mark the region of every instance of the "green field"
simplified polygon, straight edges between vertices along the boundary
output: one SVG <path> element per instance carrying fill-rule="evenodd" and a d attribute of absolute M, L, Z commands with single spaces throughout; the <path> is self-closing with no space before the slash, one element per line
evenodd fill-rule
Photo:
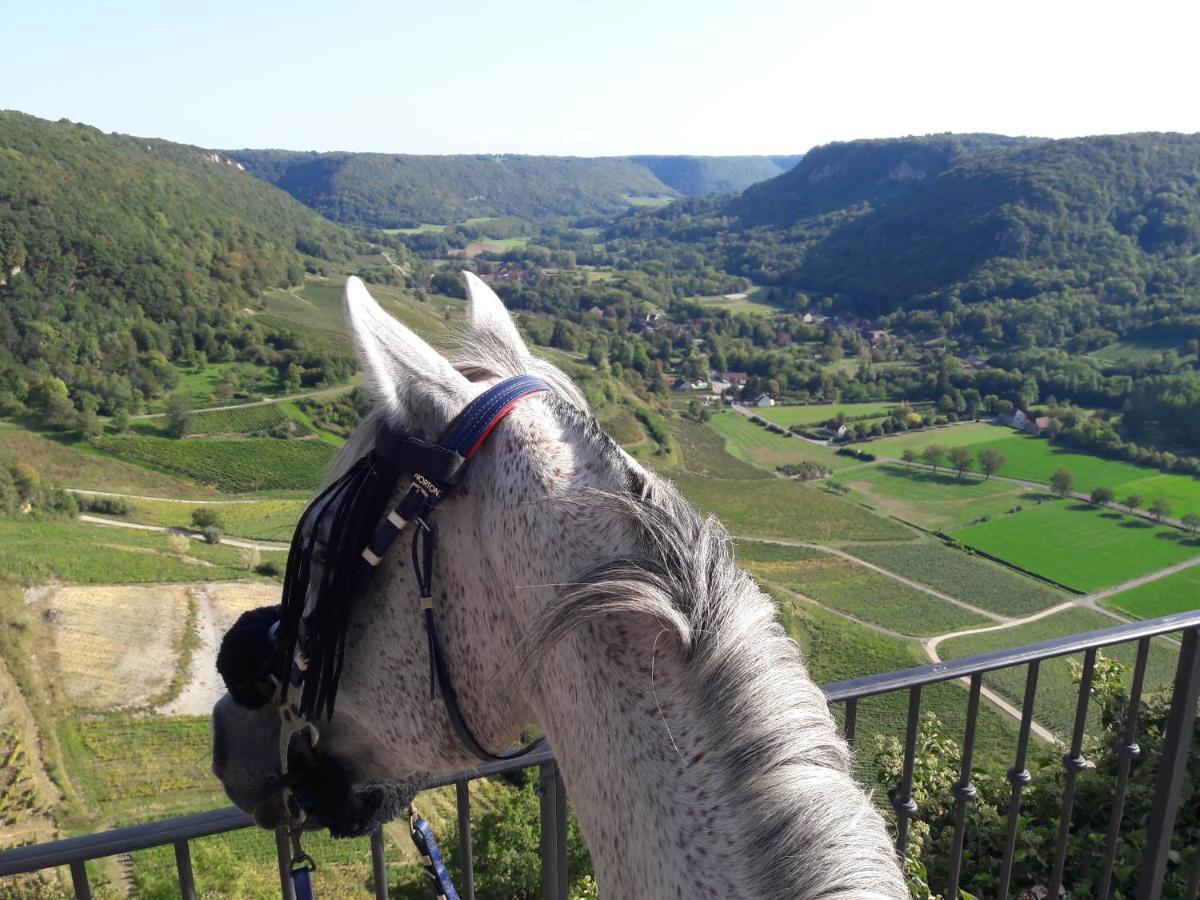
<path fill-rule="evenodd" d="M 1109 510 L 1100 511 L 1078 501 L 1060 500 L 1026 508 L 1023 512 L 956 531 L 954 537 L 961 542 L 1080 591 L 1093 591 L 1127 581 L 1182 561 L 1200 553 L 1200 542 L 1169 526 L 1159 526 Z"/>
<path fill-rule="evenodd" d="M 288 542 L 299 518 L 308 501 L 304 499 L 264 499 L 252 501 L 209 502 L 202 505 L 166 500 L 135 499 L 126 501 L 130 508 L 128 516 L 116 517 L 127 521 L 176 528 L 192 529 L 192 513 L 199 508 L 216 512 L 220 517 L 222 531 L 225 535 L 270 541 Z"/>
<path fill-rule="evenodd" d="M 907 577 L 975 606 L 1002 615 L 1021 617 L 1051 607 L 1068 599 L 1069 594 L 983 558 L 929 539 L 899 543 L 879 543 L 852 545 L 845 549 L 852 554 L 897 574 Z"/>
<path fill-rule="evenodd" d="M 868 402 L 860 403 L 817 404 L 798 406 L 778 406 L 754 410 L 756 414 L 786 427 L 793 425 L 804 425 L 817 426 L 843 414 L 847 419 L 867 416 L 876 417 L 884 417 L 899 404 L 895 402 Z"/>
<path fill-rule="evenodd" d="M 1110 363 L 1127 362 L 1142 362 L 1171 349 L 1184 359 L 1189 355 L 1182 339 L 1177 336 L 1166 336 L 1164 337 L 1126 338 L 1093 351 L 1088 355 L 1101 361 Z"/>
<path fill-rule="evenodd" d="M 818 601 L 824 606 L 904 635 L 926 637 L 986 624 L 991 621 L 837 556 L 799 548 L 775 547 L 742 541 L 738 547 L 738 561 L 758 579 Z"/>
<path fill-rule="evenodd" d="M 735 315 L 773 315 L 783 312 L 780 307 L 764 302 L 766 294 L 766 289 L 757 287 L 745 292 L 747 297 L 731 299 L 721 295 L 713 295 L 699 296 L 687 298 L 690 302 L 697 302 L 709 309 L 726 310 Z"/>
<path fill-rule="evenodd" d="M 226 580 L 252 577 L 241 564 L 242 551 L 232 547 L 191 541 L 185 554 L 180 556 L 169 550 L 166 534 L 88 524 L 68 519 L 46 520 L 0 519 L 0 574 L 28 585 L 55 580 L 95 584 L 114 583 L 205 581 Z"/>
<path fill-rule="evenodd" d="M 723 479 L 742 480 L 773 479 L 772 474 L 728 452 L 722 435 L 712 428 L 693 421 L 677 417 L 670 421 L 671 432 L 681 452 L 681 466 L 688 474 Z"/>
<path fill-rule="evenodd" d="M 281 404 L 266 404 L 235 409 L 194 413 L 190 418 L 188 434 L 250 434 L 267 431 L 286 422 L 288 418 L 283 411 Z"/>
<path fill-rule="evenodd" d="M 797 437 L 786 437 L 772 432 L 737 413 L 722 411 L 714 414 L 707 424 L 724 439 L 724 448 L 732 455 L 746 462 L 771 470 L 781 465 L 798 463 L 807 460 L 816 462 L 828 469 L 834 471 L 861 464 L 857 460 L 838 455 L 828 448 L 812 444 Z"/>
<path fill-rule="evenodd" d="M 243 493 L 267 490 L 310 490 L 318 486 L 334 453 L 334 449 L 322 441 L 263 438 L 225 439 L 189 439 L 181 440 L 128 434 L 102 436 L 96 440 L 96 446 L 113 455 L 209 485 L 228 493 Z"/>
<path fill-rule="evenodd" d="M 1131 493 L 1141 494 L 1147 503 L 1156 497 L 1163 496 L 1172 503 L 1174 515 L 1179 516 L 1191 511 L 1200 512 L 1200 480 L 1186 475 L 1161 473 L 1156 470 L 1074 451 L 1040 438 L 1017 433 L 1008 427 L 981 423 L 972 423 L 879 440 L 866 445 L 867 450 L 897 460 L 905 447 L 918 450 L 935 443 L 948 447 L 968 446 L 976 453 L 985 448 L 999 449 L 1009 460 L 998 475 L 1048 484 L 1052 473 L 1061 468 L 1069 469 L 1075 476 L 1075 491 L 1086 492 L 1099 485 L 1114 488 L 1118 501 Z"/>
<path fill-rule="evenodd" d="M 1200 609 L 1200 567 L 1193 567 L 1101 600 L 1102 605 L 1137 619 L 1152 618 Z"/>
<path fill-rule="evenodd" d="M 957 477 L 954 472 L 935 471 L 891 463 L 860 467 L 838 479 L 869 505 L 883 514 L 893 516 L 929 530 L 944 530 L 988 516 L 999 515 L 1042 494 L 1033 489 L 1008 482 Z"/>
<path fill-rule="evenodd" d="M 100 491 L 189 498 L 201 498 L 214 495 L 213 489 L 196 483 L 149 470 L 139 465 L 117 460 L 97 452 L 87 444 L 71 444 L 46 437 L 16 426 L 0 426 L 0 456 L 32 463 L 45 481 L 68 487 Z"/>
<path fill-rule="evenodd" d="M 846 541 L 905 540 L 913 534 L 900 525 L 881 518 L 847 501 L 796 482 L 782 479 L 727 480 L 672 472 L 672 477 L 684 494 L 704 512 L 716 515 L 731 533 L 744 536 L 783 540 L 806 541 L 823 544 Z"/>
<path fill-rule="evenodd" d="M 938 646 L 942 659 L 953 659 L 1118 625 L 1111 617 L 1085 609 L 1070 608 L 1040 620 L 1008 629 L 950 639 Z M 1066 659 L 1058 658 L 1041 663 L 1034 719 L 1060 735 L 1069 735 L 1074 719 L 1078 689 L 1072 682 L 1072 674 Z M 1172 683 L 1178 653 L 1172 644 L 1159 640 L 1153 644 L 1147 669 L 1146 690 L 1152 692 Z M 985 677 L 985 683 L 1019 707 L 1022 700 L 1026 675 L 1025 666 L 995 672 Z M 1102 650 L 1105 656 L 1132 667 L 1136 652 L 1136 642 Z M 1089 724 L 1094 733 L 1098 722 L 1093 703 Z"/>
<path fill-rule="evenodd" d="M 774 592 L 782 623 L 802 648 L 811 678 L 822 684 L 921 665 L 928 661 L 918 644 L 868 630 L 819 607 Z M 877 739 L 903 739 L 908 699 L 904 691 L 859 701 L 856 746 L 856 760 L 865 780 L 870 781 Z M 1017 727 L 1015 722 L 986 703 L 979 712 L 976 751 L 976 763 L 999 772 L 1012 761 Z M 934 713 L 950 735 L 962 735 L 968 696 L 959 684 L 939 684 L 922 691 L 922 714 Z M 834 708 L 840 721 L 843 711 L 840 704 Z"/>

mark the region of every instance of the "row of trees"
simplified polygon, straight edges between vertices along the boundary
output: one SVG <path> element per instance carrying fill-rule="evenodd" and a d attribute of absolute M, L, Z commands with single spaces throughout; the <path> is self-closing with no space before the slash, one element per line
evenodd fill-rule
<path fill-rule="evenodd" d="M 906 447 L 902 452 L 902 461 L 909 467 L 918 460 L 931 468 L 936 473 L 945 460 L 955 470 L 960 478 L 977 463 L 980 472 L 984 474 L 986 480 L 1001 470 L 1008 462 L 1007 456 L 995 448 L 983 448 L 974 456 L 968 447 L 961 446 L 947 447 L 940 444 L 929 444 L 919 451 Z"/>

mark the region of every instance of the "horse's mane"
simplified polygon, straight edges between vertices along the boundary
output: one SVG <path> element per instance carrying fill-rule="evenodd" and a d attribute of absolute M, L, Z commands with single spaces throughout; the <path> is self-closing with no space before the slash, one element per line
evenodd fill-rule
<path fill-rule="evenodd" d="M 630 468 L 630 490 L 590 493 L 583 501 L 603 505 L 627 517 L 639 536 L 641 553 L 637 559 L 609 560 L 576 575 L 531 625 L 521 658 L 534 659 L 585 622 L 633 614 L 646 618 L 677 640 L 692 675 L 699 700 L 698 709 L 718 753 L 728 796 L 739 800 L 738 820 L 765 865 L 747 865 L 761 880 L 753 894 L 782 898 L 781 885 L 804 885 L 804 897 L 887 898 L 905 894 L 889 859 L 890 845 L 880 814 L 850 781 L 850 750 L 837 734 L 823 694 L 806 673 L 799 648 L 778 622 L 774 605 L 736 563 L 729 535 L 713 516 L 703 517 L 668 480 Z M 568 378 L 550 364 L 538 359 L 536 371 L 507 351 L 475 342 L 465 344 L 460 370 L 472 377 L 507 377 L 530 371 L 552 384 L 569 403 L 552 403 L 559 421 L 585 439 L 605 441 L 606 451 L 621 457 L 616 445 L 600 430 Z M 838 808 L 838 816 L 821 814 Z"/>

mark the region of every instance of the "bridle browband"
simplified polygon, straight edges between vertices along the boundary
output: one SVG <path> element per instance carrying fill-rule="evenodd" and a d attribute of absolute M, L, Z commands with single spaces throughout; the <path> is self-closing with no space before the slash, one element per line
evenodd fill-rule
<path fill-rule="evenodd" d="M 537 377 L 519 376 L 501 382 L 481 393 L 457 415 L 436 444 L 405 434 L 384 419 L 378 423 L 374 446 L 306 507 L 294 534 L 287 563 L 279 621 L 271 627 L 272 650 L 252 679 L 259 688 L 230 684 L 231 695 L 247 705 L 260 705 L 269 697 L 281 715 L 280 754 L 285 805 L 296 824 L 305 817 L 288 788 L 288 757 L 296 734 L 307 733 L 309 753 L 320 738 L 314 720 L 332 717 L 345 654 L 345 644 L 352 609 L 364 585 L 401 533 L 413 524 L 411 558 L 417 581 L 429 655 L 431 700 L 438 692 L 456 736 L 465 748 L 483 761 L 511 760 L 539 749 L 542 739 L 506 751 L 490 752 L 476 738 L 461 710 L 438 629 L 433 596 L 433 566 L 437 537 L 433 513 L 461 482 L 472 460 L 493 430 L 522 398 L 551 389 Z M 386 510 L 398 482 L 405 474 L 412 482 L 396 508 Z"/>

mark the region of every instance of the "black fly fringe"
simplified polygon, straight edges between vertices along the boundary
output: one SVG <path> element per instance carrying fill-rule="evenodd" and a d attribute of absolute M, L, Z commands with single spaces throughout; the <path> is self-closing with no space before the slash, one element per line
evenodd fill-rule
<path fill-rule="evenodd" d="M 317 497 L 303 515 L 293 536 L 285 575 L 278 647 L 283 656 L 276 671 L 290 678 L 294 648 L 298 646 L 307 661 L 300 712 L 308 718 L 332 717 L 338 683 L 341 676 L 349 621 L 364 577 L 371 571 L 361 556 L 387 506 L 400 473 L 398 468 L 373 450 L 361 459 Z M 305 615 L 306 603 L 312 605 L 311 613 Z"/>

